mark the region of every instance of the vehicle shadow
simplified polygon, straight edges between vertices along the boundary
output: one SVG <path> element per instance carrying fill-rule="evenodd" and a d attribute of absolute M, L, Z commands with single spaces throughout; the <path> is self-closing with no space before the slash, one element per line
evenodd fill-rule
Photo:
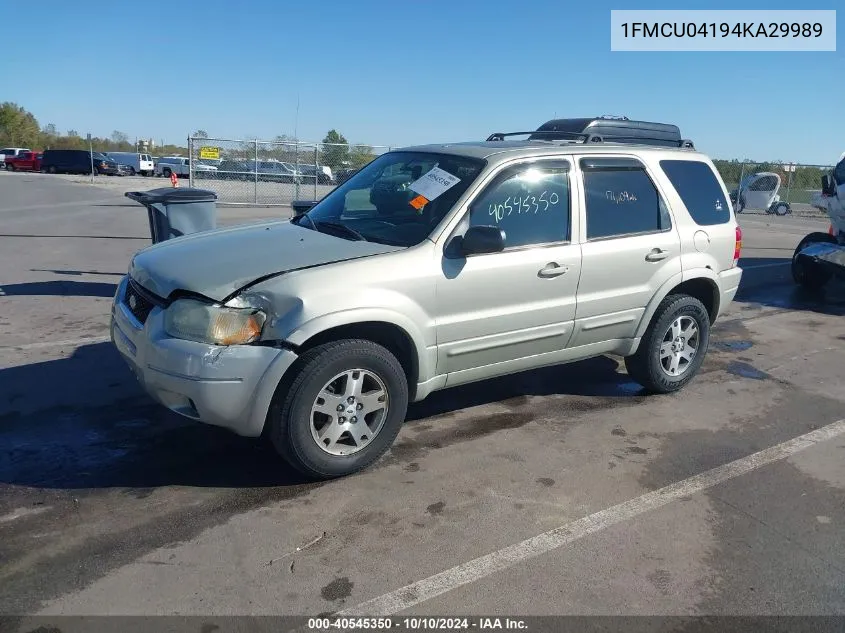
<path fill-rule="evenodd" d="M 445 389 L 432 394 L 423 401 L 411 404 L 406 421 L 415 421 L 460 409 L 498 402 L 522 396 L 569 395 L 573 396 L 630 398 L 643 395 L 646 391 L 625 373 L 619 373 L 619 362 L 608 355 L 577 362 L 541 368 Z"/>
<path fill-rule="evenodd" d="M 845 316 L 845 285 L 841 280 L 833 279 L 820 290 L 810 290 L 796 284 L 792 278 L 790 266 L 791 258 L 747 257 L 741 259 L 740 265 L 744 270 L 736 300 L 750 304 L 838 316 Z"/>
<path fill-rule="evenodd" d="M 31 282 L 12 284 L 7 284 L 0 286 L 0 296 L 85 296 L 110 298 L 114 296 L 117 288 L 117 284 L 102 282 L 95 282 L 60 280 L 55 281 Z"/>
<path fill-rule="evenodd" d="M 130 493 L 144 495 L 144 491 L 163 486 L 254 488 L 295 485 L 306 482 L 263 442 L 237 436 L 229 431 L 191 421 L 166 410 L 146 395 L 110 342 L 79 347 L 70 357 L 0 369 L 0 484 L 50 489 L 83 489 L 124 488 Z"/>
<path fill-rule="evenodd" d="M 308 481 L 288 466 L 265 441 L 239 437 L 228 431 L 182 418 L 156 403 L 145 394 L 110 342 L 82 346 L 66 358 L 0 369 L 0 469 L 0 484 L 52 489 L 127 489 L 132 494 L 163 486 L 254 488 L 297 485 Z M 564 394 L 631 397 L 639 394 L 641 388 L 616 370 L 617 362 L 605 356 L 574 364 L 540 369 L 437 392 L 409 410 L 409 422 L 455 410 L 524 395 Z"/>

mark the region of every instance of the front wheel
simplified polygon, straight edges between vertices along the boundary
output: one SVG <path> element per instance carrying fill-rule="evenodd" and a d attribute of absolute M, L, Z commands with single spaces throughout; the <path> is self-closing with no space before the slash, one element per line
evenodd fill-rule
<path fill-rule="evenodd" d="M 274 400 L 267 420 L 270 438 L 277 451 L 295 468 L 312 478 L 327 479 L 348 475 L 367 467 L 387 451 L 397 436 L 406 415 L 408 402 L 408 384 L 403 368 L 394 355 L 385 348 L 370 341 L 355 339 L 327 343 L 307 351 L 290 370 L 293 380 L 281 385 Z"/>
<path fill-rule="evenodd" d="M 8 164 L 4 167 L 9 171 L 15 171 L 15 166 L 12 164 Z"/>
<path fill-rule="evenodd" d="M 626 369 L 632 378 L 653 393 L 670 393 L 679 390 L 692 380 L 702 365 L 709 344 L 710 324 L 709 314 L 701 301 L 689 295 L 674 294 L 666 297 L 659 306 L 636 352 L 625 358 Z"/>
<path fill-rule="evenodd" d="M 791 272 L 795 283 L 810 290 L 819 290 L 831 279 L 832 273 L 813 262 L 799 256 L 802 250 L 813 243 L 838 243 L 834 237 L 826 233 L 814 232 L 804 237 L 794 251 L 791 264 Z"/>
<path fill-rule="evenodd" d="M 168 168 L 164 168 L 162 171 L 162 176 L 166 178 L 170 178 L 172 171 Z"/>

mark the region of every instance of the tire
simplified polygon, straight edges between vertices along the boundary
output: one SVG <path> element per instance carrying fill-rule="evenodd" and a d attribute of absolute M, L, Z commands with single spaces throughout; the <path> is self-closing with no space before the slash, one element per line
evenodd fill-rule
<path fill-rule="evenodd" d="M 52 174 L 56 174 L 57 172 L 57 170 L 55 166 L 50 166 L 48 169 L 48 173 Z"/>
<path fill-rule="evenodd" d="M 7 171 L 15 171 L 15 166 L 12 164 L 7 164 L 5 167 Z"/>
<path fill-rule="evenodd" d="M 787 202 L 780 202 L 775 205 L 773 210 L 776 215 L 780 216 L 784 216 L 792 212 Z"/>
<path fill-rule="evenodd" d="M 824 269 L 819 265 L 798 257 L 799 253 L 807 246 L 814 243 L 837 243 L 835 237 L 823 232 L 814 232 L 804 237 L 795 249 L 791 264 L 791 273 L 795 283 L 809 290 L 818 290 L 828 283 L 832 277 L 832 273 Z"/>
<path fill-rule="evenodd" d="M 164 168 L 162 171 L 162 176 L 166 178 L 168 178 L 170 177 L 172 172 L 171 169 L 167 168 Z"/>
<path fill-rule="evenodd" d="M 709 345 L 710 323 L 709 314 L 701 301 L 689 295 L 671 294 L 664 299 L 658 307 L 636 352 L 624 359 L 629 376 L 650 392 L 664 394 L 680 390 L 694 378 L 703 363 Z M 664 340 L 678 321 L 684 329 L 691 322 L 695 324 L 697 332 L 697 340 L 692 336 L 680 343 L 676 340 Z M 677 374 L 671 375 L 664 365 L 665 361 L 672 368 L 672 360 L 679 354 L 682 359 L 685 351 L 688 355 L 692 340 L 695 340 L 695 352 L 678 370 Z M 670 353 L 669 359 L 660 360 L 666 350 Z M 682 345 L 676 355 L 671 345 Z"/>
<path fill-rule="evenodd" d="M 354 339 L 327 343 L 307 351 L 289 370 L 290 379 L 279 385 L 268 415 L 269 437 L 277 452 L 296 469 L 312 479 L 328 479 L 345 476 L 364 469 L 384 454 L 393 443 L 404 421 L 408 403 L 408 386 L 404 370 L 396 357 L 385 348 L 370 341 Z M 340 441 L 352 441 L 352 435 L 341 429 L 332 444 L 323 448 L 316 436 L 326 428 L 336 428 L 343 419 L 333 406 L 330 399 L 323 399 L 323 405 L 334 413 L 329 416 L 315 411 L 319 398 L 334 376 L 360 369 L 368 378 L 358 375 L 364 384 L 374 385 L 386 393 L 386 414 L 376 411 L 370 421 L 358 420 L 353 428 L 355 409 L 364 407 L 363 402 L 351 403 L 339 396 L 339 406 L 350 406 L 343 414 L 350 416 L 342 428 L 354 430 L 363 438 L 362 429 L 375 432 L 360 447 L 344 444 Z M 348 393 L 344 379 L 338 379 L 337 388 Z M 317 419 L 326 420 L 326 427 L 317 428 Z M 374 382 L 371 376 L 376 376 L 381 383 Z M 372 430 L 371 424 L 377 424 L 381 425 Z"/>

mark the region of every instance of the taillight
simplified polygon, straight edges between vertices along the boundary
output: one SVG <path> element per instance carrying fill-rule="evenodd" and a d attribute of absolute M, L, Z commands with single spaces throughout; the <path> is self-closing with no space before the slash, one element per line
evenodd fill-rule
<path fill-rule="evenodd" d="M 735 231 L 735 239 L 734 264 L 735 267 L 738 263 L 740 257 L 742 246 L 742 231 L 741 227 L 737 224 Z"/>
<path fill-rule="evenodd" d="M 828 231 L 829 235 L 834 236 L 834 228 L 832 224 L 831 224 Z"/>

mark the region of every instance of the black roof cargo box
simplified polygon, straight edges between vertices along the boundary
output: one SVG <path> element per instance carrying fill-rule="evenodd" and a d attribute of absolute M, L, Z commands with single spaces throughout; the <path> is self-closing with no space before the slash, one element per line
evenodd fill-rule
<path fill-rule="evenodd" d="M 625 117 L 595 117 L 593 118 L 574 118 L 554 119 L 546 122 L 536 129 L 536 133 L 530 136 L 528 140 L 569 140 L 574 136 L 584 134 L 601 137 L 608 142 L 660 145 L 675 147 L 682 146 L 682 138 L 678 126 L 664 123 L 630 120 Z"/>

